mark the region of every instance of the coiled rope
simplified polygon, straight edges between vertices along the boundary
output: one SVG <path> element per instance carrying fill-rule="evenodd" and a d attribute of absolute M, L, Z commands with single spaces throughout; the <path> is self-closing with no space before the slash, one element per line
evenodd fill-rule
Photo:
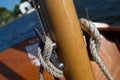
<path fill-rule="evenodd" d="M 43 55 L 42 57 L 40 46 L 38 49 L 38 57 L 40 61 L 41 64 L 44 68 L 45 69 L 54 76 L 58 78 L 64 77 L 63 76 L 63 71 L 60 70 L 55 67 L 50 61 L 51 54 L 52 54 L 53 47 L 52 43 L 53 44 L 52 40 L 48 37 L 46 35 L 45 39 L 46 38 L 45 46 L 44 47 Z M 40 80 L 44 80 L 43 79 L 40 77 Z M 41 76 L 42 74 L 39 75 Z"/>
<path fill-rule="evenodd" d="M 113 78 L 104 64 L 99 55 L 101 40 L 101 36 L 99 32 L 95 26 L 92 22 L 93 21 L 89 21 L 83 18 L 80 19 L 80 20 L 82 28 L 85 32 L 87 32 L 90 37 L 90 44 L 89 48 L 90 46 L 90 51 L 92 55 L 92 56 L 95 61 L 99 66 L 109 80 L 114 80 Z M 63 71 L 62 71 L 58 69 L 50 62 L 50 58 L 52 53 L 53 45 L 52 47 L 53 42 L 52 41 L 49 37 L 45 37 L 46 39 L 45 45 L 44 48 L 43 55 L 41 54 L 41 50 L 39 46 L 38 51 L 38 56 L 41 63 L 44 68 L 45 69 L 49 72 L 54 76 L 58 78 L 64 77 L 63 76 Z M 40 80 L 44 80 L 43 79 L 42 77 L 40 79 Z M 41 76 L 43 75 L 41 73 L 40 76 Z"/>

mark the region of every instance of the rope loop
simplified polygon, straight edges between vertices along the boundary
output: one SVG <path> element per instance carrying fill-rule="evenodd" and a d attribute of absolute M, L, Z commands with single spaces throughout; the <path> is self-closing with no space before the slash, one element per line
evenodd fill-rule
<path fill-rule="evenodd" d="M 112 76 L 104 64 L 102 60 L 99 55 L 101 40 L 101 36 L 98 30 L 97 29 L 97 28 L 93 23 L 92 21 L 82 18 L 80 20 L 82 29 L 88 33 L 89 36 L 90 34 L 90 41 L 89 42 L 90 46 L 89 44 L 91 55 L 92 53 L 92 56 L 95 61 L 104 73 L 109 80 L 114 80 Z"/>
<path fill-rule="evenodd" d="M 58 69 L 50 62 L 50 58 L 52 53 L 53 48 L 52 44 L 53 44 L 52 40 L 48 37 L 46 35 L 45 39 L 46 37 L 45 47 L 44 45 L 43 55 L 41 55 L 41 49 L 39 46 L 38 51 L 38 57 L 40 61 L 40 62 L 44 68 L 45 69 L 49 72 L 54 76 L 58 78 L 64 77 L 63 76 L 63 71 L 62 71 Z"/>
<path fill-rule="evenodd" d="M 92 21 L 89 20 L 89 22 L 87 19 L 81 18 L 80 20 L 82 29 L 90 35 L 90 39 L 89 44 L 90 44 L 89 48 L 90 46 L 90 51 L 92 55 L 93 58 L 98 65 L 104 73 L 109 80 L 114 80 L 113 78 L 104 64 L 102 60 L 99 55 L 101 40 L 101 36 L 99 32 L 95 26 L 92 22 Z M 64 77 L 63 76 L 63 71 L 62 71 L 58 69 L 50 62 L 50 58 L 52 53 L 53 47 L 52 45 L 53 43 L 51 39 L 49 37 L 45 36 L 46 40 L 43 52 L 43 55 L 41 55 L 41 50 L 39 46 L 38 51 L 38 56 L 41 63 L 44 68 L 45 69 L 49 72 L 54 76 L 58 78 Z"/>

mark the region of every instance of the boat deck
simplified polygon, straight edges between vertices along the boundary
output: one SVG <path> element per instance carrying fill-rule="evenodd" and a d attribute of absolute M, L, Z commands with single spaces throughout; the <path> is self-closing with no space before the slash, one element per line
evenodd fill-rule
<path fill-rule="evenodd" d="M 33 65 L 32 66 L 31 59 L 28 58 L 27 53 L 25 49 L 25 46 L 28 45 L 28 40 L 23 42 L 22 43 L 8 49 L 0 53 L 0 80 L 38 80 L 39 67 L 37 67 Z M 115 79 L 115 80 L 119 80 L 120 70 L 120 47 L 118 43 L 119 43 L 119 36 L 117 36 L 117 37 L 108 33 L 109 34 L 107 34 L 103 32 L 102 41 L 101 49 L 100 51 L 100 55 L 107 67 L 110 71 Z M 107 79 L 101 71 L 97 64 L 93 61 L 91 59 L 92 66 L 96 80 L 107 80 Z M 54 80 L 53 76 L 51 76 L 48 72 L 44 71 L 44 80 Z M 64 78 L 60 80 L 65 80 Z"/>

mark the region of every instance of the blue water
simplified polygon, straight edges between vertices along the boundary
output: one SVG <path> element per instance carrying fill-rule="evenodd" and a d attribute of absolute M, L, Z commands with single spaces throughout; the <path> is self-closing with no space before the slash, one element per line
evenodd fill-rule
<path fill-rule="evenodd" d="M 111 25 L 120 25 L 120 0 L 74 0 L 76 7 L 79 18 L 82 17 L 84 17 L 84 9 L 87 8 L 88 8 L 90 20 L 99 22 L 103 22 L 107 23 Z"/>
<path fill-rule="evenodd" d="M 78 15 L 79 18 L 84 17 L 84 12 L 85 8 L 88 8 L 89 14 L 90 19 L 93 21 L 99 22 L 103 22 L 107 23 L 111 25 L 120 25 L 120 0 L 74 0 L 74 1 Z M 39 26 L 40 26 L 38 19 L 35 12 L 34 12 L 30 14 L 22 17 L 5 26 L 1 28 L 0 29 L 0 52 L 3 51 L 8 48 L 20 43 L 25 40 L 34 36 L 35 36 L 35 33 L 33 27 L 35 26 L 39 28 L 39 30 L 41 30 Z"/>

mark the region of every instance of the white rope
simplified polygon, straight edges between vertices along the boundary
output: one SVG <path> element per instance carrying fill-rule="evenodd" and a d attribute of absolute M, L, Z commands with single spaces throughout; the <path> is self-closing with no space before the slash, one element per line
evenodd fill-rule
<path fill-rule="evenodd" d="M 53 48 L 52 44 L 53 44 L 50 38 L 46 37 L 46 40 L 44 48 L 43 55 L 41 54 L 41 50 L 39 46 L 38 51 L 38 57 L 40 61 L 40 62 L 44 68 L 45 69 L 49 72 L 54 76 L 58 78 L 64 77 L 63 76 L 63 71 L 62 71 L 58 69 L 50 62 L 50 58 L 52 53 Z M 40 80 L 42 80 L 41 78 Z M 41 74 L 40 75 L 41 77 Z"/>
<path fill-rule="evenodd" d="M 41 72 L 39 75 L 39 80 L 45 80 L 43 78 L 43 74 Z"/>
<path fill-rule="evenodd" d="M 83 30 L 87 32 L 90 36 L 90 47 L 89 45 L 91 53 L 93 58 L 99 66 L 109 80 L 114 80 L 104 64 L 99 55 L 100 46 L 101 42 L 101 36 L 99 32 L 95 26 L 92 22 L 93 21 L 87 21 L 87 20 L 82 18 L 81 20 L 80 18 L 81 25 Z M 46 37 L 45 47 L 44 48 L 43 55 L 41 54 L 41 50 L 42 49 L 38 48 L 38 53 L 39 59 L 41 63 L 44 68 L 45 69 L 49 72 L 54 76 L 58 78 L 64 77 L 63 76 L 63 71 L 60 70 L 55 67 L 54 66 L 50 61 L 50 59 L 52 52 L 53 47 L 52 44 L 53 44 L 50 38 Z M 40 80 L 42 80 L 41 78 Z M 40 75 L 41 77 L 41 74 Z"/>
<path fill-rule="evenodd" d="M 93 21 L 89 21 L 85 19 L 81 18 L 80 20 L 81 24 L 83 30 L 87 32 L 90 36 L 90 47 L 89 45 L 91 53 L 94 59 L 104 73 L 109 80 L 115 80 L 113 78 L 104 64 L 99 55 L 100 46 L 101 42 L 101 36 L 95 25 L 91 22 Z"/>

